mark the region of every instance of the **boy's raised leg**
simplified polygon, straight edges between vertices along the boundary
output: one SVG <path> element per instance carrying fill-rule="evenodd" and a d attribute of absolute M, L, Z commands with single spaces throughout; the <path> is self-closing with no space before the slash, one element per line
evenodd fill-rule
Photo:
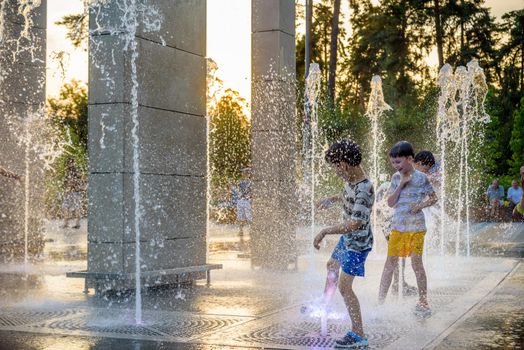
<path fill-rule="evenodd" d="M 384 269 L 382 274 L 379 292 L 379 302 L 380 304 L 384 303 L 392 280 L 393 274 L 396 267 L 398 270 L 398 257 L 392 256 L 388 256 L 385 263 Z"/>
<path fill-rule="evenodd" d="M 337 288 L 339 276 L 340 266 L 340 262 L 332 258 L 327 262 L 327 274 L 325 287 L 323 297 L 323 302 L 326 307 L 329 304 Z"/>

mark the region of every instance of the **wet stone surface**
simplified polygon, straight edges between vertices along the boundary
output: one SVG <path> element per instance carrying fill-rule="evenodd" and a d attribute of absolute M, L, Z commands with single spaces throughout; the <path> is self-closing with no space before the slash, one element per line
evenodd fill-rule
<path fill-rule="evenodd" d="M 437 346 L 436 349 L 465 349 L 469 348 L 482 349 L 524 349 L 524 300 L 523 296 L 524 282 L 524 265 L 520 264 L 516 271 L 504 281 L 482 306 L 471 315 Z"/>
<path fill-rule="evenodd" d="M 143 290 L 141 325 L 135 322 L 135 297 L 133 292 L 111 293 L 100 296 L 82 294 L 84 280 L 64 278 L 65 272 L 84 269 L 85 260 L 57 260 L 58 253 L 38 265 L 24 266 L 2 266 L 0 273 L 0 349 L 71 349 L 75 348 L 98 349 L 156 349 L 275 348 L 295 349 L 312 348 L 333 348 L 334 341 L 348 330 L 350 322 L 340 295 L 336 294 L 326 326 L 327 334 L 322 336 L 321 319 L 312 314 L 301 314 L 302 305 L 315 305 L 323 289 L 326 262 L 335 241 L 330 241 L 318 254 L 300 256 L 297 271 L 271 271 L 252 269 L 248 255 L 235 244 L 224 245 L 228 249 L 217 249 L 209 253 L 208 262 L 224 264 L 223 270 L 212 271 L 212 284 L 208 288 L 203 281 L 181 288 L 152 288 Z M 519 260 L 506 258 L 478 257 L 469 258 L 428 256 L 426 262 L 429 290 L 428 295 L 434 316 L 424 320 L 414 316 L 412 311 L 418 298 L 389 295 L 386 305 L 377 305 L 377 292 L 385 256 L 371 254 L 366 264 L 366 277 L 355 279 L 354 288 L 360 300 L 365 328 L 372 349 L 421 348 L 430 344 L 446 349 L 471 347 L 477 341 L 484 347 L 518 348 L 523 320 L 522 303 L 524 272 L 521 266 L 511 274 Z M 238 238 L 233 230 L 223 236 L 210 238 L 218 247 L 221 240 L 234 243 Z M 406 265 L 406 279 L 409 284 L 415 285 L 415 277 L 408 261 Z M 472 317 L 467 311 L 476 307 L 477 311 Z M 55 246 L 47 250 L 60 251 L 61 247 Z"/>

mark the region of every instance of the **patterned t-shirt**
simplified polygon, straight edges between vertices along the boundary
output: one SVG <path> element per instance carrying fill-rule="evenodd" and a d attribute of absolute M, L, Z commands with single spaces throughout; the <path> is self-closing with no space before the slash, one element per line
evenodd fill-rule
<path fill-rule="evenodd" d="M 366 179 L 354 184 L 346 182 L 342 196 L 343 210 L 343 216 L 345 221 L 358 220 L 362 222 L 361 226 L 358 230 L 352 231 L 343 235 L 344 244 L 346 249 L 360 252 L 370 250 L 373 244 L 373 236 L 370 223 L 371 211 L 374 201 L 374 191 L 372 183 L 369 179 Z"/>
<path fill-rule="evenodd" d="M 401 191 L 397 202 L 394 207 L 394 213 L 392 219 L 391 229 L 402 232 L 418 232 L 427 230 L 425 220 L 424 213 L 420 211 L 414 214 L 411 210 L 411 206 L 419 203 L 423 201 L 425 197 L 435 192 L 426 175 L 420 171 L 414 170 L 411 179 Z M 393 175 L 389 192 L 390 194 L 394 192 L 400 183 L 401 176 L 399 172 L 398 172 Z"/>

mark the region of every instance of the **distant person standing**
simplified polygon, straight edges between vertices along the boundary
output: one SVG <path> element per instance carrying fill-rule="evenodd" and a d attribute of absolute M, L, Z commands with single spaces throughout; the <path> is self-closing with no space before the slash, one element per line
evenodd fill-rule
<path fill-rule="evenodd" d="M 502 185 L 500 185 L 498 179 L 494 179 L 491 184 L 488 188 L 486 193 L 488 198 L 489 204 L 489 212 L 490 218 L 495 219 L 500 219 L 500 209 L 503 205 L 504 197 L 504 189 Z"/>
<path fill-rule="evenodd" d="M 69 221 L 72 217 L 75 218 L 75 224 L 71 227 L 75 229 L 80 228 L 81 206 L 82 192 L 81 194 L 82 182 L 81 176 L 76 166 L 73 158 L 67 158 L 66 165 L 64 183 L 64 194 L 62 206 L 64 222 L 62 228 L 66 228 L 69 227 Z"/>
<path fill-rule="evenodd" d="M 522 198 L 523 192 L 522 187 L 520 187 L 517 180 L 516 179 L 512 181 L 512 186 L 508 189 L 507 193 L 508 207 L 511 214 L 518 203 L 519 204 Z"/>
<path fill-rule="evenodd" d="M 241 179 L 238 185 L 237 199 L 236 201 L 237 217 L 237 221 L 239 225 L 239 235 L 243 237 L 243 229 L 245 225 L 249 225 L 252 221 L 251 194 L 250 168 L 245 168 L 241 170 Z"/>

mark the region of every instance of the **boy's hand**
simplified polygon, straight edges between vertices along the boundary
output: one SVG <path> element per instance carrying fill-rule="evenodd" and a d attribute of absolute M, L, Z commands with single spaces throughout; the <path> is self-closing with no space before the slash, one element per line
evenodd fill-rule
<path fill-rule="evenodd" d="M 413 214 L 416 214 L 421 211 L 422 208 L 421 208 L 419 204 L 410 204 L 410 209 Z"/>
<path fill-rule="evenodd" d="M 319 250 L 320 248 L 320 244 L 325 236 L 326 235 L 325 230 L 321 230 L 315 237 L 313 243 L 315 249 Z"/>
<path fill-rule="evenodd" d="M 316 208 L 322 210 L 322 209 L 326 209 L 332 206 L 333 204 L 333 200 L 330 198 L 326 198 L 322 200 L 321 200 L 316 204 Z"/>
<path fill-rule="evenodd" d="M 405 187 L 411 180 L 412 179 L 412 175 L 410 174 L 408 175 L 403 175 L 401 178 L 401 180 L 399 186 L 401 188 Z"/>

